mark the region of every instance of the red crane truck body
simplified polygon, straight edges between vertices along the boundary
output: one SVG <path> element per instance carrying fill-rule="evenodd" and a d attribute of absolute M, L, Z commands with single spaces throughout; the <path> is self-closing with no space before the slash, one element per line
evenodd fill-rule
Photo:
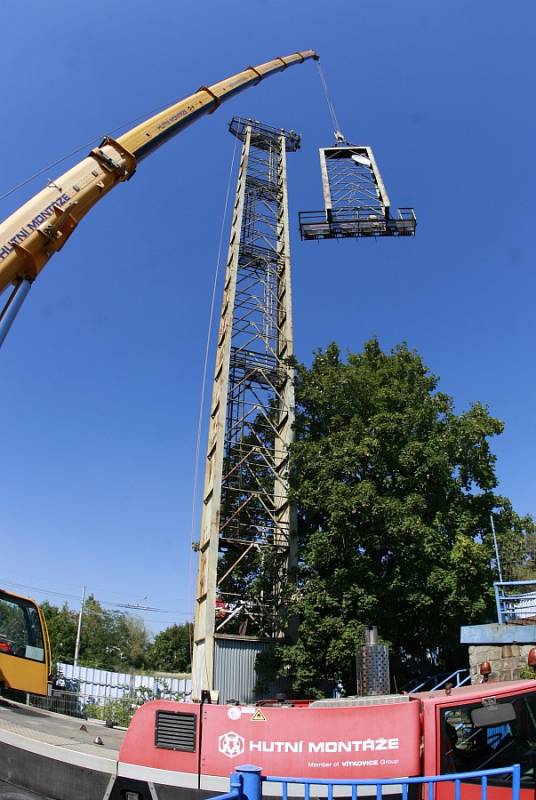
<path fill-rule="evenodd" d="M 463 772 L 522 764 L 522 800 L 535 800 L 536 732 L 536 681 L 519 681 L 484 684 L 417 694 L 335 700 L 331 702 L 274 706 L 201 705 L 159 701 L 147 703 L 136 712 L 119 753 L 118 776 L 113 795 L 125 797 L 125 790 L 144 795 L 143 786 L 150 783 L 176 789 L 170 797 L 228 791 L 228 777 L 235 767 L 248 763 L 261 767 L 264 774 L 298 777 L 348 779 L 376 779 Z M 488 784 L 489 800 L 507 800 L 509 788 L 499 779 Z M 454 794 L 449 784 L 437 786 L 437 800 L 448 800 Z M 468 786 L 463 795 L 471 800 L 473 792 Z M 474 798 L 479 796 L 480 786 L 474 785 Z"/>

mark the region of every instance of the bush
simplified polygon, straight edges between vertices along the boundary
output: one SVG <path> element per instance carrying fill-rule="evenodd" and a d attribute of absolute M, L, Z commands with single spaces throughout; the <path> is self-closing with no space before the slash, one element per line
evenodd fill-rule
<path fill-rule="evenodd" d="M 84 711 L 88 718 L 105 720 L 109 724 L 127 727 L 138 708 L 148 701 L 160 698 L 163 692 L 167 699 L 182 701 L 184 697 L 183 693 L 169 694 L 169 688 L 163 680 L 156 692 L 146 687 L 138 687 L 134 693 L 127 694 L 120 698 L 108 698 L 102 705 L 96 702 L 88 703 L 84 706 Z"/>

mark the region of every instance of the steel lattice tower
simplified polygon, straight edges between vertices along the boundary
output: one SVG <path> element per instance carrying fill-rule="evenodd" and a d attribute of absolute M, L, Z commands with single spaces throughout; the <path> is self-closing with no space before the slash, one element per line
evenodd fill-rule
<path fill-rule="evenodd" d="M 193 698 L 199 698 L 203 689 L 216 689 L 244 702 L 251 701 L 252 683 L 246 688 L 221 676 L 240 672 L 267 643 L 285 635 L 285 600 L 288 572 L 295 558 L 295 521 L 288 499 L 288 447 L 291 441 L 294 412 L 293 370 L 288 361 L 293 349 L 286 153 L 300 148 L 300 136 L 255 121 L 233 118 L 229 130 L 243 142 L 234 206 L 218 337 L 206 459 L 195 619 L 193 666 Z"/>

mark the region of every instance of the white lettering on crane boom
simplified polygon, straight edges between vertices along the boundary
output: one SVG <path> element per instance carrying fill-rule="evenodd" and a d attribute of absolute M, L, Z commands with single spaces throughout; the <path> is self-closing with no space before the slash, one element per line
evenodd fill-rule
<path fill-rule="evenodd" d="M 27 237 L 50 217 L 52 216 L 54 206 L 63 207 L 70 199 L 68 193 L 64 193 L 43 209 L 30 221 L 9 239 L 8 243 L 0 247 L 0 262 L 6 258 L 14 248 L 13 243 L 18 244 L 22 244 Z"/>

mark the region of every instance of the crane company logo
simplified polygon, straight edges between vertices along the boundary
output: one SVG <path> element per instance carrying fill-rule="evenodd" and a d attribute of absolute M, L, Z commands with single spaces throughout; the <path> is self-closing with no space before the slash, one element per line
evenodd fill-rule
<path fill-rule="evenodd" d="M 399 738 L 388 739 L 384 738 L 344 741 L 292 741 L 272 741 L 258 740 L 249 742 L 249 752 L 278 753 L 300 753 L 304 752 L 315 753 L 330 753 L 361 752 L 399 749 Z"/>
<path fill-rule="evenodd" d="M 248 741 L 247 749 L 249 753 L 313 753 L 330 754 L 398 750 L 400 746 L 399 738 L 377 738 L 373 739 L 342 741 L 286 741 L 254 740 Z M 243 754 L 246 749 L 246 743 L 244 738 L 235 732 L 229 731 L 219 736 L 218 744 L 220 752 L 229 758 L 234 758 Z M 353 765 L 360 766 L 367 765 L 368 762 L 357 762 Z"/>
<path fill-rule="evenodd" d="M 61 207 L 65 205 L 69 200 L 69 195 L 64 193 L 58 197 L 15 234 L 10 239 L 7 243 L 0 247 L 0 261 L 4 260 L 14 248 L 14 244 L 21 245 L 28 236 L 53 215 L 54 206 Z"/>
<path fill-rule="evenodd" d="M 170 125 L 188 114 L 192 107 L 191 106 L 187 109 L 183 109 L 175 113 L 171 116 L 159 123 L 156 130 L 162 130 L 166 128 Z"/>
<path fill-rule="evenodd" d="M 243 754 L 245 747 L 245 741 L 243 737 L 233 731 L 225 733 L 219 737 L 219 751 L 224 755 L 230 758 L 234 758 Z"/>

